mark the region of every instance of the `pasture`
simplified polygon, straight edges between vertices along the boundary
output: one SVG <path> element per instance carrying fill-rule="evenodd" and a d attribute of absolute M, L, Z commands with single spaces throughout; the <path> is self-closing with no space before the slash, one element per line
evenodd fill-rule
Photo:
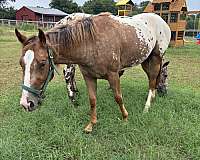
<path fill-rule="evenodd" d="M 0 159 L 5 160 L 44 160 L 50 159 L 69 160 L 93 160 L 97 159 L 122 160 L 144 159 L 146 160 L 165 159 L 196 160 L 200 159 L 200 64 L 200 47 L 192 43 L 187 43 L 185 47 L 179 48 L 169 48 L 166 54 L 166 59 L 170 60 L 169 71 L 169 94 L 165 97 L 157 97 L 148 114 L 143 114 L 143 111 L 148 90 L 147 78 L 140 66 L 135 67 L 128 70 L 121 79 L 121 84 L 125 105 L 129 114 L 129 118 L 128 122 L 123 122 L 118 106 L 114 100 L 111 90 L 108 90 L 108 83 L 102 80 L 98 80 L 97 105 L 98 122 L 91 134 L 85 134 L 83 131 L 84 125 L 89 121 L 89 104 L 85 84 L 79 71 L 76 76 L 79 91 L 78 100 L 79 105 L 75 107 L 69 102 L 67 95 L 63 76 L 55 76 L 54 80 L 49 84 L 46 94 L 47 96 L 41 107 L 34 112 L 28 113 L 19 105 L 21 90 L 20 86 L 22 72 L 19 63 L 20 51 L 21 47 L 14 35 L 13 28 L 9 29 L 0 27 L 0 112 Z M 34 32 L 25 32 L 31 36 Z"/>

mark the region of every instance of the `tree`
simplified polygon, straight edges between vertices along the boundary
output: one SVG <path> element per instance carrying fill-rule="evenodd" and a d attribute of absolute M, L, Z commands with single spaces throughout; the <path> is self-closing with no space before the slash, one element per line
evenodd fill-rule
<path fill-rule="evenodd" d="M 146 8 L 149 3 L 149 1 L 142 1 L 139 6 L 140 6 L 140 7 L 142 11 L 143 12 L 145 8 Z"/>
<path fill-rule="evenodd" d="M 85 13 L 94 14 L 98 14 L 102 12 L 110 12 L 114 14 L 118 13 L 117 12 L 117 7 L 115 6 L 116 2 L 113 1 L 115 0 L 88 0 L 90 1 L 86 1 L 83 6 L 83 8 L 82 8 Z"/>
<path fill-rule="evenodd" d="M 130 16 L 136 15 L 142 13 L 143 13 L 144 9 L 145 9 L 149 2 L 150 1 L 142 1 L 139 5 L 135 4 L 134 5 L 132 13 L 131 12 Z"/>
<path fill-rule="evenodd" d="M 76 12 L 80 12 L 81 10 L 77 3 L 73 2 L 73 0 L 52 0 L 50 4 L 49 5 L 53 8 L 54 8 L 58 9 L 62 11 L 70 14 Z"/>
<path fill-rule="evenodd" d="M 10 19 L 14 20 L 15 19 L 16 11 L 13 7 L 7 8 L 1 8 L 0 6 L 0 19 Z"/>
<path fill-rule="evenodd" d="M 9 1 L 15 2 L 15 0 L 4 0 L 0 0 L 0 19 L 15 19 L 15 15 L 16 11 L 13 7 L 7 7 L 5 6 L 7 3 Z"/>
<path fill-rule="evenodd" d="M 15 2 L 15 0 L 0 0 L 0 8 L 3 8 L 4 4 L 8 3 L 6 2 L 9 1 Z"/>

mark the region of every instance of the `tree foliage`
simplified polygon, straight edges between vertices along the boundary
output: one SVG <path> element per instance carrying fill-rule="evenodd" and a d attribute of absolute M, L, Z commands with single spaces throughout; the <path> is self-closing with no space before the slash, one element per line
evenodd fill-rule
<path fill-rule="evenodd" d="M 136 15 L 142 13 L 143 13 L 144 9 L 145 9 L 149 2 L 150 1 L 142 1 L 139 5 L 135 4 L 134 5 L 133 10 L 130 14 L 130 16 Z"/>
<path fill-rule="evenodd" d="M 6 5 L 8 1 L 15 2 L 15 0 L 0 0 L 0 19 L 15 19 L 16 10 L 12 7 L 7 7 L 4 5 Z"/>
<path fill-rule="evenodd" d="M 60 10 L 66 13 L 70 13 L 69 14 L 76 12 L 80 12 L 81 10 L 77 3 L 75 2 L 72 1 L 74 0 L 52 0 L 50 4 L 49 5 L 53 8 L 59 9 Z"/>
<path fill-rule="evenodd" d="M 14 20 L 15 18 L 16 10 L 12 7 L 8 8 L 0 8 L 0 19 L 10 19 Z"/>
<path fill-rule="evenodd" d="M 90 1 L 86 1 L 83 6 L 83 11 L 86 13 L 93 14 L 97 14 L 103 12 L 110 12 L 114 14 L 118 13 L 117 12 L 117 7 L 115 6 L 116 2 L 113 1 L 115 0 L 88 0 Z"/>
<path fill-rule="evenodd" d="M 15 2 L 15 0 L 0 0 L 0 8 L 3 8 L 4 4 L 5 4 L 9 1 Z"/>
<path fill-rule="evenodd" d="M 200 29 L 200 24 L 199 26 L 200 20 L 200 14 L 196 15 L 195 17 L 195 15 L 191 15 L 187 17 L 187 24 L 186 29 Z"/>

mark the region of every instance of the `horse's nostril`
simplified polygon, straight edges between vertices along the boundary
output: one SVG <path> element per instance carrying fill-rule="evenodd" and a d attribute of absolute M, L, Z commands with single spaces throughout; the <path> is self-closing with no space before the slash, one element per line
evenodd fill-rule
<path fill-rule="evenodd" d="M 30 107 L 33 108 L 34 108 L 34 104 L 31 100 L 30 102 Z"/>
<path fill-rule="evenodd" d="M 28 108 L 28 111 L 33 111 L 34 110 L 34 106 L 35 106 L 33 102 L 31 101 L 29 101 L 29 105 L 30 104 Z"/>

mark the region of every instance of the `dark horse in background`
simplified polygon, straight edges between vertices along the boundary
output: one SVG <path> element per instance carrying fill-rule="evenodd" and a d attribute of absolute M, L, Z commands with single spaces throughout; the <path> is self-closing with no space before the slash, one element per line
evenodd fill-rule
<path fill-rule="evenodd" d="M 120 108 L 124 120 L 127 120 L 128 114 L 124 105 L 120 85 L 119 72 L 125 68 L 141 64 L 149 79 L 149 91 L 144 110 L 146 113 L 150 107 L 151 101 L 155 96 L 157 86 L 159 85 L 162 66 L 163 55 L 168 47 L 171 33 L 169 27 L 161 17 L 155 14 L 142 14 L 131 17 L 123 18 L 117 17 L 107 13 L 103 13 L 98 15 L 84 18 L 66 25 L 61 25 L 53 29 L 45 34 L 42 30 L 39 30 L 39 34 L 30 38 L 27 38 L 16 30 L 16 35 L 23 46 L 20 62 L 23 70 L 23 86 L 22 95 L 20 103 L 26 109 L 32 111 L 37 106 L 42 94 L 51 78 L 52 72 L 55 68 L 55 64 L 78 64 L 85 80 L 88 90 L 91 109 L 91 118 L 85 129 L 86 132 L 91 132 L 93 127 L 97 123 L 96 104 L 97 79 L 107 79 L 114 93 L 114 97 Z"/>

